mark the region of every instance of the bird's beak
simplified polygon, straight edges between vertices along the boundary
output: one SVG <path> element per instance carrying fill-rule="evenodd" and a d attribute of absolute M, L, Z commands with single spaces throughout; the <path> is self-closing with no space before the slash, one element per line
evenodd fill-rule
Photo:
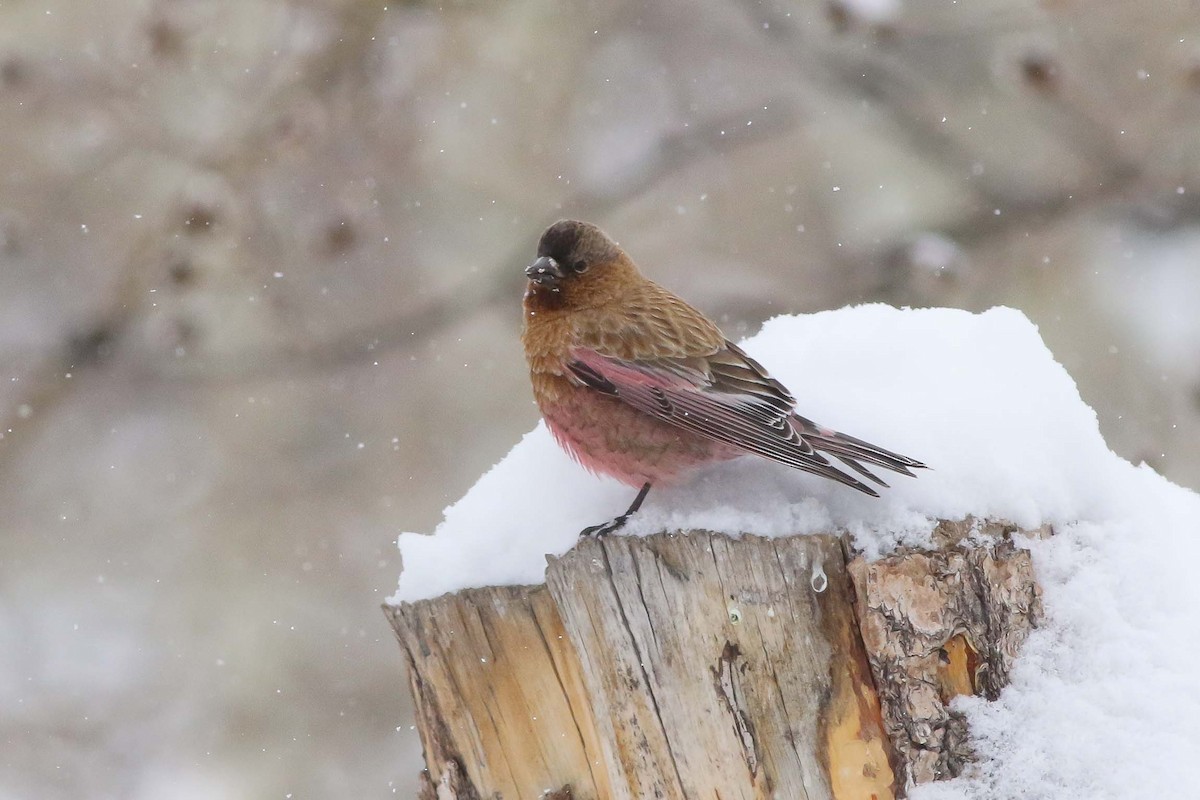
<path fill-rule="evenodd" d="M 525 269 L 525 274 L 530 280 L 540 284 L 553 284 L 564 277 L 564 273 L 561 267 L 555 259 L 547 256 L 538 258 Z"/>

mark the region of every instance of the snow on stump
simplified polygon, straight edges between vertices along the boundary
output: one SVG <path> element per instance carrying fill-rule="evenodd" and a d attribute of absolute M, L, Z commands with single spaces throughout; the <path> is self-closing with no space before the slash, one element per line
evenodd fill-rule
<path fill-rule="evenodd" d="M 932 467 L 915 479 L 897 477 L 879 499 L 758 459 L 739 459 L 700 472 L 678 487 L 656 487 L 620 537 L 579 541 L 577 532 L 627 507 L 632 489 L 589 474 L 566 456 L 541 424 L 448 509 L 433 535 L 401 533 L 403 572 L 386 609 L 403 647 L 428 767 L 424 798 L 595 798 L 892 798 L 906 793 L 923 800 L 1175 798 L 1191 782 L 1200 747 L 1200 693 L 1194 692 L 1200 598 L 1200 496 L 1110 452 L 1093 413 L 1027 318 L 1008 308 L 983 312 L 865 306 L 807 316 L 776 318 L 741 346 L 798 394 L 801 414 L 921 460 Z"/>
<path fill-rule="evenodd" d="M 1042 612 L 1028 552 L 1011 546 L 1012 525 L 941 523 L 934 533 L 941 549 L 898 553 L 873 562 L 848 557 L 842 539 L 831 535 L 732 538 L 704 532 L 585 540 L 548 566 L 545 586 L 474 589 L 385 608 L 405 651 L 427 765 L 429 798 L 445 798 L 434 786 L 457 784 L 450 797 L 533 798 L 550 789 L 577 800 L 612 798 L 890 798 L 902 796 L 904 785 L 957 775 L 970 753 L 964 720 L 946 706 L 958 694 L 994 696 L 1004 684 L 1017 649 Z"/>

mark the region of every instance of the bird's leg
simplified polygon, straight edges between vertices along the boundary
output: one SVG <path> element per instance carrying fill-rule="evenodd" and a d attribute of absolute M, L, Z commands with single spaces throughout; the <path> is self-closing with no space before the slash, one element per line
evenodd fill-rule
<path fill-rule="evenodd" d="M 623 527 L 631 515 L 638 511 L 651 487 L 650 483 L 646 482 L 642 487 L 626 512 L 605 523 L 588 527 L 581 532 L 580 536 L 593 536 L 600 537 L 616 531 Z"/>

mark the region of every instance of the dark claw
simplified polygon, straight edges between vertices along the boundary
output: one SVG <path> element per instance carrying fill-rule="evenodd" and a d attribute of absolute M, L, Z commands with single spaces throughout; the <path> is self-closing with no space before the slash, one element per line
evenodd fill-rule
<path fill-rule="evenodd" d="M 601 537 L 614 532 L 622 528 L 628 520 L 630 516 L 638 511 L 652 484 L 645 483 L 626 512 L 605 523 L 587 527 L 581 531 L 580 536 L 585 537 L 590 536 Z"/>
<path fill-rule="evenodd" d="M 598 538 L 605 536 L 622 528 L 629 518 L 629 514 L 623 514 L 605 523 L 587 527 L 581 531 L 580 536 L 585 537 L 594 536 Z"/>

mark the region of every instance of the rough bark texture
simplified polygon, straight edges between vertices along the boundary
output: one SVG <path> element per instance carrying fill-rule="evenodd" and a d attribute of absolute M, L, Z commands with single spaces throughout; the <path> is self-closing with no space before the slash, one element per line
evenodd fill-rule
<path fill-rule="evenodd" d="M 1017 649 L 1042 612 L 1027 553 L 1010 542 L 1011 526 L 943 523 L 936 532 L 937 551 L 898 553 L 873 563 L 847 557 L 841 540 L 831 536 L 732 539 L 706 533 L 586 540 L 548 566 L 546 586 L 478 589 L 385 609 L 405 651 L 427 765 L 423 798 L 571 798 L 578 800 L 686 798 L 825 800 L 898 797 L 909 778 L 917 783 L 956 774 L 970 756 L 964 721 L 945 706 L 958 693 L 994 696 L 1004 684 Z"/>
<path fill-rule="evenodd" d="M 1015 548 L 1011 537 L 1018 529 L 1001 523 L 967 521 L 941 523 L 935 532 L 936 551 L 903 551 L 871 563 L 859 556 L 850 561 L 849 570 L 856 588 L 862 635 L 883 704 L 888 732 L 905 762 L 908 774 L 915 783 L 956 776 L 971 756 L 965 720 L 946 706 L 959 694 L 978 694 L 993 700 L 1008 682 L 1009 671 L 1023 641 L 1042 616 L 1041 600 L 1028 551 Z M 1032 535 L 1049 535 L 1048 528 Z"/>

